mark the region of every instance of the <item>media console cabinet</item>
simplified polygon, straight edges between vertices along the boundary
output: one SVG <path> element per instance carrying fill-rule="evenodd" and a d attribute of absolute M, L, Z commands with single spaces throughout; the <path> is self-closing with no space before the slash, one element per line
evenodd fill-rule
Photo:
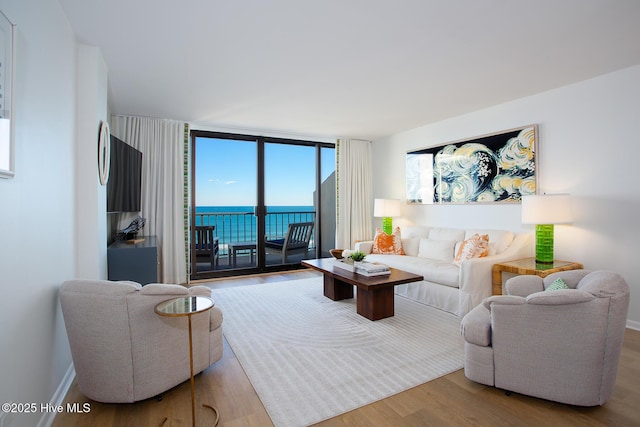
<path fill-rule="evenodd" d="M 143 285 L 158 282 L 158 269 L 159 265 L 157 241 L 156 236 L 143 236 L 144 240 L 136 243 L 128 243 L 125 241 L 117 241 L 111 244 L 107 249 L 108 275 L 109 280 L 128 280 L 137 282 Z"/>

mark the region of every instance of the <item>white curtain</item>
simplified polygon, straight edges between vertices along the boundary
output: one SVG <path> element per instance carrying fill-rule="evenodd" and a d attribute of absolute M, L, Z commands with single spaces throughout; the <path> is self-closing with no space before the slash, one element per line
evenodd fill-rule
<path fill-rule="evenodd" d="M 349 139 L 349 140 L 337 140 L 337 216 L 336 247 L 345 249 L 354 247 L 355 242 L 371 239 L 373 230 L 372 211 L 372 175 L 371 145 L 370 141 Z"/>
<path fill-rule="evenodd" d="M 157 236 L 160 254 L 161 274 L 159 281 L 166 283 L 187 283 L 185 244 L 184 207 L 184 138 L 185 126 L 184 122 L 140 117 L 112 116 L 111 130 L 113 134 L 143 153 L 141 216 L 147 219 L 143 234 Z"/>

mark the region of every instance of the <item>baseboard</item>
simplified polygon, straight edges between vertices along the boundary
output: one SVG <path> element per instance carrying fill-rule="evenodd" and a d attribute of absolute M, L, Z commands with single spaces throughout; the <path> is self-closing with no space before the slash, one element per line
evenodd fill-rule
<path fill-rule="evenodd" d="M 54 407 L 62 406 L 66 396 L 75 377 L 75 370 L 72 362 L 53 396 L 50 403 Z M 44 413 L 39 422 L 37 427 L 50 427 L 52 424 L 56 414 L 55 410 Z"/>
<path fill-rule="evenodd" d="M 640 331 L 640 322 L 637 321 L 627 320 L 626 328 L 627 326 L 627 328 L 635 330 Z"/>

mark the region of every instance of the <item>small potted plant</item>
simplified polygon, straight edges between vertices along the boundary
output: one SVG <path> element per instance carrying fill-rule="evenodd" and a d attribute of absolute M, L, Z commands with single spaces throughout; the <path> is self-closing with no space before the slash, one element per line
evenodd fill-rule
<path fill-rule="evenodd" d="M 343 268 L 354 273 L 356 265 L 362 262 L 366 255 L 364 252 L 360 251 L 347 250 L 342 251 L 342 259 L 339 259 L 338 266 L 339 268 Z"/>
<path fill-rule="evenodd" d="M 363 261 L 366 256 L 366 255 L 364 252 L 360 251 L 356 251 L 352 253 L 351 253 L 350 257 L 353 261 L 354 263 L 358 263 Z"/>

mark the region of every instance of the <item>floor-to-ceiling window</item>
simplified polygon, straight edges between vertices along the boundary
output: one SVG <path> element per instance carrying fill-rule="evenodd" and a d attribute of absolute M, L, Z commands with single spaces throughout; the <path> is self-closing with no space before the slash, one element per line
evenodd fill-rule
<path fill-rule="evenodd" d="M 315 142 L 201 131 L 192 131 L 192 204 L 191 221 L 192 279 L 298 268 L 302 259 L 326 256 L 335 243 L 335 150 L 333 144 Z"/>

